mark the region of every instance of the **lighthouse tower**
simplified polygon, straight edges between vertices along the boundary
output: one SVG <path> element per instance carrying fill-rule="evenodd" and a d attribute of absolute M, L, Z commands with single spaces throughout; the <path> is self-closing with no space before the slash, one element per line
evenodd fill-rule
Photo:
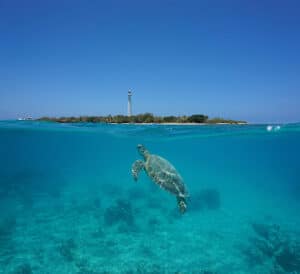
<path fill-rule="evenodd" d="M 130 91 L 128 91 L 128 116 L 130 117 L 132 114 L 132 100 L 131 102 L 132 92 Z"/>

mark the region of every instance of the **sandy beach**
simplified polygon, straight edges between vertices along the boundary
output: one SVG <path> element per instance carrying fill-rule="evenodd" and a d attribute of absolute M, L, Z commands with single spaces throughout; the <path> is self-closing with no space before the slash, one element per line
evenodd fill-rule
<path fill-rule="evenodd" d="M 107 123 L 110 124 L 117 124 L 134 125 L 166 125 L 183 126 L 199 126 L 216 125 L 247 125 L 247 123 Z"/>

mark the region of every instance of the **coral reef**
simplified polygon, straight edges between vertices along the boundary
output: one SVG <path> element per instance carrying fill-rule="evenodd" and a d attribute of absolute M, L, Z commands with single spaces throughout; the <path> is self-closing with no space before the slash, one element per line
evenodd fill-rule
<path fill-rule="evenodd" d="M 14 270 L 12 274 L 32 274 L 33 272 L 31 267 L 29 263 L 25 263 L 19 266 Z"/>
<path fill-rule="evenodd" d="M 15 216 L 5 216 L 0 218 L 0 242 L 1 244 L 1 240 L 5 240 L 8 237 L 10 237 L 14 230 L 16 225 L 16 220 Z"/>
<path fill-rule="evenodd" d="M 137 262 L 136 269 L 133 270 L 133 272 L 126 272 L 129 274 L 129 273 L 144 274 L 156 274 L 165 273 L 164 269 L 160 266 L 156 264 L 150 264 L 146 262 L 142 261 L 138 263 Z"/>
<path fill-rule="evenodd" d="M 75 260 L 75 264 L 78 270 L 76 274 L 104 274 L 104 272 L 97 272 L 91 269 L 91 268 L 88 263 L 86 259 L 80 259 L 76 261 Z"/>
<path fill-rule="evenodd" d="M 95 198 L 93 202 L 93 204 L 96 209 L 100 209 L 101 207 L 101 199 L 99 198 Z"/>
<path fill-rule="evenodd" d="M 16 217 L 13 215 L 9 215 L 5 216 L 0 216 L 0 260 L 3 260 L 6 255 L 8 259 L 9 258 L 13 256 L 14 248 L 15 248 L 13 240 L 13 234 L 15 230 L 16 224 Z"/>
<path fill-rule="evenodd" d="M 133 209 L 129 201 L 122 199 L 117 199 L 114 204 L 106 209 L 104 213 L 104 223 L 109 226 L 122 223 L 126 224 L 128 226 L 134 226 L 134 222 Z"/>
<path fill-rule="evenodd" d="M 70 239 L 65 240 L 61 242 L 62 243 L 58 246 L 58 250 L 61 255 L 66 261 L 71 262 L 75 260 L 75 254 L 76 244 L 74 240 L 75 239 L 70 238 Z"/>
<path fill-rule="evenodd" d="M 20 201 L 22 205 L 31 208 L 34 202 L 34 196 L 42 194 L 46 194 L 53 198 L 59 198 L 61 194 L 62 190 L 66 185 L 66 181 L 63 175 L 58 173 L 57 171 L 53 172 L 49 171 L 45 172 L 31 169 L 23 169 L 11 175 L 6 176 L 1 183 L 0 192 L 0 196 L 11 197 Z"/>
<path fill-rule="evenodd" d="M 191 200 L 189 204 L 189 210 L 195 211 L 199 211 L 207 209 L 210 210 L 216 210 L 220 208 L 221 204 L 220 195 L 218 190 L 214 189 L 204 189 L 194 194 L 191 198 Z"/>
<path fill-rule="evenodd" d="M 295 273 L 300 273 L 300 242 L 296 240 L 291 240 L 288 234 L 283 232 L 278 225 L 274 224 L 262 223 L 254 222 L 250 224 L 252 228 L 255 233 L 255 236 L 249 238 L 250 246 L 242 251 L 246 256 L 249 263 L 253 265 L 262 264 L 266 261 L 267 258 L 270 259 L 273 264 L 273 269 L 277 271 L 281 270 L 281 272 L 283 271 Z"/>
<path fill-rule="evenodd" d="M 291 242 L 290 243 L 284 246 L 282 246 L 281 250 L 277 253 L 275 257 L 277 264 L 281 266 L 286 272 L 300 273 L 300 243 Z"/>

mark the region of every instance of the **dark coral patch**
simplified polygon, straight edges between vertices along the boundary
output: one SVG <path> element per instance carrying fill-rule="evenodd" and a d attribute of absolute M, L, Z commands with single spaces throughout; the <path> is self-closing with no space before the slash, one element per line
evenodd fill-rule
<path fill-rule="evenodd" d="M 207 210 L 216 210 L 220 208 L 221 206 L 221 201 L 219 191 L 215 189 L 204 189 L 200 191 L 191 196 L 191 200 L 189 204 L 189 210 L 196 211 Z"/>
<path fill-rule="evenodd" d="M 116 225 L 114 224 L 124 223 L 129 226 L 133 226 L 134 225 L 134 221 L 133 210 L 131 205 L 128 201 L 121 199 L 117 199 L 115 203 L 111 206 L 106 209 L 104 215 L 104 223 L 109 226 Z"/>

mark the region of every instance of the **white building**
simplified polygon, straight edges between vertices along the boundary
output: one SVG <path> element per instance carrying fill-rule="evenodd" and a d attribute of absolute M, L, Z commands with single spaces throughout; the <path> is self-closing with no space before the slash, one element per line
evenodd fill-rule
<path fill-rule="evenodd" d="M 132 100 L 131 102 L 132 92 L 130 91 L 128 91 L 128 116 L 130 117 L 132 114 Z"/>

